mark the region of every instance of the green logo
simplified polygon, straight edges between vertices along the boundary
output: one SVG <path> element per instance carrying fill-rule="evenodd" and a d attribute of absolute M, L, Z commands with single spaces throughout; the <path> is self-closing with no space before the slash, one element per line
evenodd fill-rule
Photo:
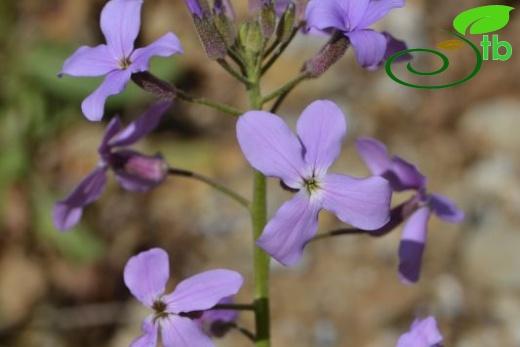
<path fill-rule="evenodd" d="M 497 60 L 504 61 L 510 58 L 512 54 L 512 45 L 506 41 L 499 41 L 496 34 L 492 35 L 490 40 L 487 34 L 498 30 L 506 26 L 510 18 L 508 13 L 515 8 L 509 6 L 501 5 L 487 5 L 467 10 L 459 14 L 453 21 L 453 26 L 458 33 L 442 31 L 456 38 L 438 43 L 437 48 L 449 50 L 455 50 L 463 47 L 467 44 L 471 47 L 475 54 L 476 60 L 476 65 L 469 75 L 456 82 L 442 85 L 431 86 L 411 84 L 400 79 L 392 72 L 391 67 L 392 62 L 401 55 L 414 52 L 426 52 L 440 57 L 443 63 L 440 69 L 429 72 L 421 72 L 416 70 L 412 67 L 410 61 L 407 65 L 407 70 L 416 75 L 426 76 L 439 74 L 446 70 L 449 66 L 449 59 L 442 53 L 436 50 L 420 48 L 404 50 L 392 55 L 387 61 L 385 67 L 387 73 L 395 82 L 409 87 L 427 89 L 437 89 L 451 87 L 466 82 L 477 74 L 481 67 L 483 60 L 488 60 L 490 56 L 490 47 L 492 60 Z M 481 54 L 478 48 L 465 37 L 467 33 L 473 35 L 486 34 L 480 43 L 483 53 Z M 505 52 L 501 53 L 499 48 L 504 48 Z"/>

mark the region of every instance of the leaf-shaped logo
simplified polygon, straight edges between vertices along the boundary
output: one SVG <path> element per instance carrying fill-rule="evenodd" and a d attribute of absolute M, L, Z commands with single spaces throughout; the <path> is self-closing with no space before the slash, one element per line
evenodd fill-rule
<path fill-rule="evenodd" d="M 465 35 L 468 28 L 470 34 L 486 34 L 503 28 L 509 22 L 509 12 L 515 8 L 513 7 L 502 5 L 489 5 L 485 6 L 482 6 L 467 10 L 459 14 L 453 21 L 453 25 L 456 30 L 463 35 Z"/>
<path fill-rule="evenodd" d="M 464 46 L 464 42 L 460 40 L 454 39 L 450 40 L 447 40 L 440 43 L 435 47 L 440 48 L 448 50 L 456 50 L 461 48 Z"/>

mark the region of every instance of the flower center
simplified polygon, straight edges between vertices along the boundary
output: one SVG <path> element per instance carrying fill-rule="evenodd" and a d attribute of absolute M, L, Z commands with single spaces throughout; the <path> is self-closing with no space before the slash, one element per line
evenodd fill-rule
<path fill-rule="evenodd" d="M 132 63 L 129 58 L 125 58 L 120 61 L 120 65 L 121 69 L 125 70 L 126 69 L 127 69 Z"/>
<path fill-rule="evenodd" d="M 310 195 L 311 194 L 319 190 L 320 188 L 319 182 L 318 181 L 314 175 L 312 177 L 304 179 L 304 187 Z"/>
<path fill-rule="evenodd" d="M 166 304 L 163 302 L 159 300 L 153 303 L 152 308 L 155 312 L 155 315 L 153 320 L 155 321 L 159 319 L 164 318 L 168 316 L 168 313 L 164 310 L 166 310 Z"/>

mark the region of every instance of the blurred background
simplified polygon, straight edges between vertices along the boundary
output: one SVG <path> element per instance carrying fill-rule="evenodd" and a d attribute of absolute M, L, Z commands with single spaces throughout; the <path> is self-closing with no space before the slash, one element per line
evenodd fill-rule
<path fill-rule="evenodd" d="M 333 167 L 334 171 L 362 177 L 369 174 L 352 145 L 357 136 L 374 136 L 387 144 L 390 151 L 416 164 L 428 178 L 430 191 L 449 196 L 466 212 L 466 220 L 458 226 L 431 219 L 421 281 L 415 286 L 404 286 L 397 278 L 397 251 L 400 229 L 378 240 L 358 235 L 324 240 L 307 246 L 303 262 L 290 270 L 273 263 L 272 290 L 272 322 L 273 346 L 394 346 L 400 333 L 406 331 L 415 316 L 435 315 L 445 336 L 445 347 L 520 346 L 520 95 L 519 14 L 512 10 L 509 25 L 494 34 L 513 45 L 513 55 L 508 61 L 484 61 L 480 71 L 472 80 L 455 87 L 438 90 L 413 89 L 396 84 L 382 70 L 371 72 L 357 67 L 352 49 L 320 79 L 304 82 L 278 111 L 293 126 L 302 109 L 315 99 L 330 99 L 339 104 L 348 117 L 349 130 L 342 154 Z M 153 98 L 131 84 L 123 94 L 109 98 L 102 123 L 89 123 L 81 114 L 80 103 L 102 80 L 93 78 L 56 77 L 63 63 L 79 46 L 105 43 L 99 28 L 99 15 L 105 0 L 0 1 L 0 347 L 126 346 L 140 334 L 140 324 L 148 312 L 129 293 L 122 280 L 122 270 L 129 257 L 151 247 L 162 247 L 170 253 L 171 285 L 202 270 L 227 267 L 241 272 L 247 281 L 236 301 L 248 303 L 252 296 L 252 276 L 250 222 L 247 214 L 234 202 L 198 182 L 172 177 L 160 187 L 143 195 L 122 191 L 112 179 L 100 200 L 86 208 L 81 223 L 68 233 L 58 233 L 51 221 L 52 203 L 65 197 L 97 163 L 97 148 L 107 121 L 117 113 L 128 123 L 144 111 Z M 177 101 L 162 120 L 159 129 L 136 147 L 149 154 L 160 151 L 172 166 L 211 176 L 250 198 L 252 173 L 237 147 L 233 118 L 202 107 Z M 204 57 L 184 1 L 146 0 L 143 10 L 141 32 L 136 46 L 147 45 L 168 31 L 178 34 L 186 54 L 169 58 L 154 58 L 151 71 L 188 92 L 246 109 L 245 95 L 240 85 Z M 395 10 L 376 27 L 406 41 L 411 48 L 430 48 L 450 38 L 440 30 L 452 30 L 452 19 L 462 11 L 490 3 L 479 0 L 441 1 L 409 0 L 405 9 Z M 262 90 L 272 90 L 296 74 L 303 63 L 319 50 L 325 39 L 300 36 L 292 43 L 284 57 L 269 71 Z M 474 58 L 469 48 L 450 52 L 450 69 L 436 78 L 437 84 L 453 82 L 473 70 Z M 272 179 L 269 192 L 270 215 L 290 196 Z M 215 343 L 219 346 L 246 346 L 249 342 L 235 330 Z M 343 226 L 336 218 L 324 212 L 320 216 L 320 233 Z M 433 70 L 440 64 L 434 57 L 417 56 L 413 66 Z M 247 1 L 235 1 L 241 22 L 247 19 Z M 238 323 L 253 330 L 252 314 L 243 312 Z M 395 204 L 410 196 L 404 193 L 395 196 Z M 500 2 L 515 7 L 514 1 Z"/>

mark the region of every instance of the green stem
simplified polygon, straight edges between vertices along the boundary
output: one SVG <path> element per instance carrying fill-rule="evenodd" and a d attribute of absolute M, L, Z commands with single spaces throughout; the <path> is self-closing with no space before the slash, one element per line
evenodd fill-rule
<path fill-rule="evenodd" d="M 244 112 L 240 110 L 230 106 L 204 98 L 194 97 L 189 95 L 183 91 L 177 89 L 176 93 L 176 97 L 184 101 L 198 104 L 206 106 L 228 114 L 234 116 L 241 116 Z"/>
<path fill-rule="evenodd" d="M 250 204 L 248 200 L 244 198 L 235 192 L 217 182 L 210 178 L 190 171 L 178 169 L 170 168 L 168 170 L 168 174 L 178 176 L 189 177 L 200 181 L 205 183 L 234 200 L 247 209 L 249 209 Z"/>
<path fill-rule="evenodd" d="M 266 177 L 261 172 L 255 171 L 254 175 L 253 192 L 253 198 L 250 206 L 250 210 L 253 232 L 254 292 L 255 318 L 255 325 L 256 329 L 255 342 L 256 347 L 270 347 L 270 324 L 269 301 L 269 270 L 270 257 L 261 249 L 255 243 L 262 233 L 267 221 Z M 262 108 L 262 97 L 260 88 L 261 64 L 261 59 L 257 59 L 247 67 L 247 75 L 252 84 L 248 89 L 249 102 L 251 110 L 258 110 Z"/>
<path fill-rule="evenodd" d="M 270 257 L 254 243 L 254 267 L 255 271 L 254 278 L 254 296 L 256 327 L 256 347 L 270 347 L 270 325 L 269 302 L 269 267 Z M 253 236 L 255 241 L 259 238 L 262 233 L 267 221 L 266 212 L 266 178 L 261 172 L 255 172 L 254 177 L 254 189 L 253 200 L 251 206 L 251 211 L 253 227 Z"/>

